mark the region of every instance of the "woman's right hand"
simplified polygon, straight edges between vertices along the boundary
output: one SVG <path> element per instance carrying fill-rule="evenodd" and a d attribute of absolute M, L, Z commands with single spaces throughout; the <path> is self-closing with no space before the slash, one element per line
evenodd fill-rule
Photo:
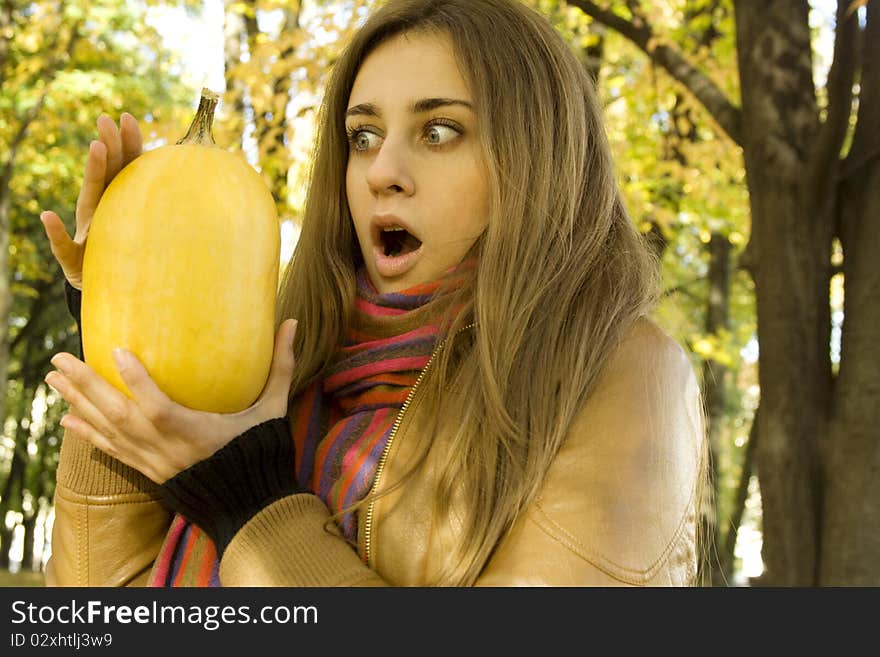
<path fill-rule="evenodd" d="M 91 221 L 103 192 L 120 170 L 141 154 L 143 141 L 137 121 L 131 114 L 123 113 L 120 118 L 120 128 L 108 115 L 102 114 L 97 121 L 99 139 L 91 141 L 85 168 L 83 181 L 76 205 L 76 232 L 71 240 L 61 219 L 54 211 L 43 211 L 40 216 L 53 253 L 70 285 L 77 289 L 82 290 L 82 268 L 85 245 Z"/>

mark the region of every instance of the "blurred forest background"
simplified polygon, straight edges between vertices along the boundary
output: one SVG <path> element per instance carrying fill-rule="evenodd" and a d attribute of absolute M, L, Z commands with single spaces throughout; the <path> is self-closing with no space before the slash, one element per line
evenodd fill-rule
<path fill-rule="evenodd" d="M 714 478 L 714 502 L 701 509 L 711 564 L 705 574 L 715 586 L 772 585 L 880 585 L 880 312 L 880 0 L 568 0 L 524 0 L 552 21 L 597 82 L 622 187 L 633 219 L 662 258 L 665 290 L 655 319 L 690 352 L 705 393 Z M 379 0 L 317 0 L 0 0 L 0 278 L 0 375 L 3 433 L 0 442 L 0 584 L 38 584 L 51 547 L 52 501 L 64 403 L 43 381 L 53 353 L 77 350 L 75 328 L 65 306 L 61 273 L 50 253 L 38 213 L 46 208 L 59 211 L 72 235 L 75 202 L 98 115 L 131 112 L 140 121 L 147 149 L 175 141 L 184 133 L 204 84 L 223 92 L 215 132 L 217 143 L 244 151 L 272 188 L 281 216 L 285 260 L 295 242 L 309 168 L 312 125 L 328 69 L 352 32 Z M 207 76 L 206 60 L 219 72 L 219 80 Z"/>

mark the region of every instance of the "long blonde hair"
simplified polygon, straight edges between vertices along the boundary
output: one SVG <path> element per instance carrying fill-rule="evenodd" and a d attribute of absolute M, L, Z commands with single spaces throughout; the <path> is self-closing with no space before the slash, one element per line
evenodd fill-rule
<path fill-rule="evenodd" d="M 651 310 L 658 291 L 658 264 L 630 220 L 622 202 L 592 79 L 547 20 L 515 0 L 392 0 L 369 17 L 335 65 L 322 105 L 317 146 L 300 240 L 282 281 L 278 318 L 296 317 L 303 328 L 296 337 L 297 368 L 292 395 L 321 377 L 350 320 L 355 294 L 355 272 L 361 257 L 346 200 L 345 175 L 348 153 L 343 116 L 360 64 L 378 44 L 399 33 L 421 31 L 448 35 L 476 108 L 491 191 L 489 226 L 470 251 L 477 263 L 466 283 L 441 298 L 445 308 L 464 308 L 444 323 L 441 334 L 456 336 L 454 349 L 442 349 L 424 378 L 426 401 L 438 427 L 440 417 L 455 418 L 451 441 L 445 443 L 434 513 L 444 523 L 452 497 L 463 496 L 467 513 L 458 542 L 434 585 L 472 585 L 501 538 L 535 495 L 572 422 L 590 394 L 607 357 L 636 320 Z M 467 395 L 443 395 L 452 388 L 469 391 Z M 458 331 L 475 321 L 476 330 Z"/>

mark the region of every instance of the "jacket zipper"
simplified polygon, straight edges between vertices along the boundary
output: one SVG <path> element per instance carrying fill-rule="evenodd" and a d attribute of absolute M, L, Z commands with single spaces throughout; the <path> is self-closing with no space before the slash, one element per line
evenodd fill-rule
<path fill-rule="evenodd" d="M 425 375 L 435 358 L 449 338 L 439 343 L 432 353 L 428 361 L 421 371 L 415 383 L 411 389 L 393 424 L 390 434 L 379 461 L 373 483 L 368 495 L 373 495 L 377 489 L 389 455 L 391 447 L 395 438 L 403 417 Z M 372 549 L 371 540 L 375 498 L 368 505 L 364 527 L 364 549 L 365 561 L 369 566 L 372 556 Z M 475 322 L 461 328 L 453 334 L 452 339 L 460 332 L 475 327 Z"/>

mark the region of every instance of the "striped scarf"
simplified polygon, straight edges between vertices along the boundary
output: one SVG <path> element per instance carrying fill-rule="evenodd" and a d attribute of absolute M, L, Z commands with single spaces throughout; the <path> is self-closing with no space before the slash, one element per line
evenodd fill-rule
<path fill-rule="evenodd" d="M 359 501 L 369 492 L 381 457 L 398 413 L 421 371 L 429 360 L 437 338 L 437 326 L 425 324 L 411 312 L 425 304 L 438 288 L 439 282 L 420 284 L 396 293 L 378 293 L 362 266 L 357 273 L 357 292 L 353 320 L 325 378 L 310 385 L 292 400 L 289 413 L 296 452 L 297 482 L 320 497 L 334 514 Z M 174 518 L 158 558 L 150 586 L 220 586 L 216 549 L 207 534 L 178 514 Z M 340 526 L 344 536 L 355 549 L 357 545 L 357 512 L 341 515 Z M 449 271 L 468 269 L 472 262 Z"/>

